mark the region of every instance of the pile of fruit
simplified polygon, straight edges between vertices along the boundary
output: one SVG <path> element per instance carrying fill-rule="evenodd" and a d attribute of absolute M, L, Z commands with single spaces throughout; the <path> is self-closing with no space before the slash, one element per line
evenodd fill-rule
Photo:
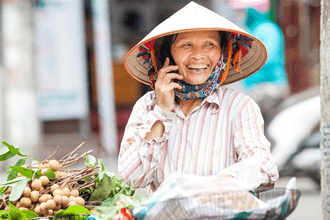
<path fill-rule="evenodd" d="M 81 146 L 76 149 L 59 160 L 54 159 L 58 149 L 43 161 L 37 161 L 20 149 L 3 142 L 4 146 L 0 147 L 0 162 L 16 156 L 21 157 L 14 166 L 9 166 L 7 182 L 0 183 L 0 219 L 10 219 L 10 214 L 15 212 L 15 215 L 20 215 L 28 218 L 61 216 L 69 214 L 86 214 L 86 216 L 92 214 L 107 219 L 116 219 L 121 215 L 126 216 L 129 212 L 128 208 L 142 201 L 139 195 L 134 199 L 134 191 L 132 187 L 127 187 L 118 175 L 106 170 L 101 160 L 89 155 L 90 151 L 86 152 L 81 155 L 75 153 Z M 81 169 L 70 169 L 71 166 L 83 158 L 85 159 L 85 167 Z M 32 163 L 28 165 L 25 164 L 28 159 L 32 159 Z M 126 205 L 122 200 L 126 200 Z M 129 219 L 133 219 L 130 214 Z"/>

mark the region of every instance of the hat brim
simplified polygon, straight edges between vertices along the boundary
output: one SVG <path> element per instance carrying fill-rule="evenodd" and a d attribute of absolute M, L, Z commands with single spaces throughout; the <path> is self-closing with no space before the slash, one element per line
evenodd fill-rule
<path fill-rule="evenodd" d="M 232 83 L 248 77 L 258 71 L 265 63 L 267 59 L 267 52 L 265 47 L 261 41 L 240 28 L 231 22 L 217 14 L 193 2 L 192 2 L 174 14 L 169 18 L 160 24 L 128 52 L 125 58 L 124 65 L 128 73 L 137 80 L 145 84 L 150 85 L 148 74 L 149 69 L 152 67 L 152 63 L 146 63 L 142 57 L 138 57 L 139 52 L 139 47 L 152 40 L 161 39 L 166 36 L 185 32 L 202 31 L 223 31 L 231 33 L 241 34 L 252 39 L 253 39 L 251 47 L 241 60 L 240 68 L 241 72 L 238 72 L 230 66 L 225 80 L 222 85 L 224 85 Z M 179 19 L 181 14 L 186 15 L 191 12 L 193 13 L 194 11 L 205 15 L 200 17 L 203 18 L 207 14 L 207 19 L 211 20 L 211 24 L 206 25 L 201 22 L 201 24 L 196 24 L 196 22 L 188 23 L 188 25 L 181 24 L 181 26 L 192 26 L 192 28 L 181 28 L 180 23 L 176 29 L 174 21 Z"/>

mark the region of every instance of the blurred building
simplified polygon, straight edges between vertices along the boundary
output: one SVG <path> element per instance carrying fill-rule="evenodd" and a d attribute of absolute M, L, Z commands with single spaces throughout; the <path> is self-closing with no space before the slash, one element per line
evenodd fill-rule
<path fill-rule="evenodd" d="M 276 15 L 276 21 L 283 31 L 285 39 L 285 51 L 286 63 L 285 67 L 288 74 L 288 78 L 290 86 L 291 93 L 295 93 L 320 85 L 319 81 L 320 63 L 320 19 L 321 11 L 320 0 L 307 0 L 303 1 L 297 0 L 281 0 L 276 2 L 276 6 L 277 10 Z"/>

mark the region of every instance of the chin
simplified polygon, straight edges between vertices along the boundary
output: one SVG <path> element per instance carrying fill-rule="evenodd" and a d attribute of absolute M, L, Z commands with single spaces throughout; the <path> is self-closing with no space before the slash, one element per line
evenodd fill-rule
<path fill-rule="evenodd" d="M 207 81 L 208 78 L 204 79 L 197 79 L 199 80 L 193 79 L 186 79 L 188 80 L 184 79 L 183 80 L 191 85 L 198 85 L 202 84 Z"/>

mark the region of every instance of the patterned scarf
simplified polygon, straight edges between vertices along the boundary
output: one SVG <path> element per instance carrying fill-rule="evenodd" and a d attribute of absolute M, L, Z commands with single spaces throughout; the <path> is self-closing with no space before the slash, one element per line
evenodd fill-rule
<path fill-rule="evenodd" d="M 251 42 L 253 39 L 247 37 L 240 34 L 234 34 L 224 43 L 224 47 L 222 49 L 222 54 L 220 59 L 208 80 L 200 85 L 191 85 L 183 81 L 175 80 L 174 81 L 182 86 L 182 90 L 174 89 L 175 95 L 181 99 L 189 100 L 193 99 L 204 98 L 214 93 L 221 86 L 225 79 L 230 65 L 230 63 L 237 72 L 241 72 L 239 68 L 240 68 L 241 57 L 245 55 L 251 47 Z M 152 62 L 154 67 L 149 70 L 148 74 L 152 89 L 154 89 L 154 85 L 157 79 L 157 75 L 162 66 L 160 61 L 160 57 L 153 47 L 154 43 L 154 39 L 139 47 L 140 52 L 136 57 L 141 57 L 145 60 L 144 64 Z"/>

